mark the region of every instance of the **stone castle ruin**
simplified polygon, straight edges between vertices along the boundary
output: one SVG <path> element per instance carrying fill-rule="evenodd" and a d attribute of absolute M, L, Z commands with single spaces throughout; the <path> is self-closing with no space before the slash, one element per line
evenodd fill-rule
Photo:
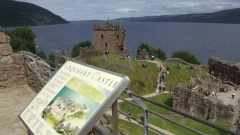
<path fill-rule="evenodd" d="M 93 25 L 94 37 L 94 44 L 93 46 L 81 48 L 80 51 L 79 56 L 76 57 L 77 60 L 83 60 L 95 57 L 107 55 L 119 55 L 124 57 L 128 55 L 129 55 L 127 50 L 126 43 L 126 29 L 121 26 L 122 25 L 116 24 L 111 24 L 110 20 L 108 19 L 105 24 L 101 28 L 96 21 Z"/>
<path fill-rule="evenodd" d="M 210 82 L 196 80 L 196 81 L 191 83 L 197 87 L 187 88 L 183 86 L 179 85 L 173 89 L 173 108 L 177 109 L 184 112 L 188 113 L 194 116 L 200 116 L 204 118 L 209 121 L 214 121 L 216 120 L 232 124 L 236 130 L 236 131 L 240 131 L 240 101 L 238 101 L 237 105 L 228 105 L 224 104 L 221 100 L 216 98 L 212 98 L 203 94 L 199 92 L 202 87 L 205 90 L 210 92 L 213 90 L 219 90 L 223 86 L 220 84 L 227 84 L 232 88 L 236 87 L 235 91 L 236 90 L 240 89 L 236 86 L 240 85 L 240 64 L 235 64 L 225 61 L 221 60 L 217 58 L 209 57 L 209 68 L 208 72 L 218 80 L 216 81 Z M 35 92 L 39 92 L 42 88 L 48 81 L 51 76 L 50 68 L 48 64 L 43 62 L 35 55 L 31 53 L 22 51 L 17 53 L 13 53 L 13 51 L 9 43 L 10 39 L 0 28 L 0 88 L 5 88 L 20 85 L 28 84 Z M 92 56 L 107 55 L 118 55 L 122 53 L 126 50 L 126 30 L 119 25 L 111 25 L 108 19 L 104 27 L 100 28 L 96 22 L 94 25 L 94 39 L 95 43 L 94 47 L 82 48 L 79 57 L 84 58 L 88 58 Z M 67 60 L 69 56 L 63 49 L 62 51 L 63 55 L 61 60 L 58 59 L 58 55 L 56 52 L 55 56 L 58 62 Z M 142 58 L 147 59 L 143 56 L 147 55 L 144 51 L 141 54 Z M 55 65 L 60 67 L 62 65 Z"/>
<path fill-rule="evenodd" d="M 238 64 L 232 64 L 232 63 L 215 58 L 209 57 L 209 73 L 216 79 L 210 80 L 202 80 L 197 82 L 193 82 L 193 87 L 189 87 L 187 88 L 181 85 L 177 86 L 173 91 L 174 95 L 173 96 L 173 108 L 177 109 L 184 112 L 188 113 L 194 116 L 199 116 L 209 121 L 215 121 L 215 120 L 228 123 L 233 125 L 236 131 L 240 131 L 240 99 L 237 99 L 237 103 L 231 104 L 227 104 L 220 98 L 212 97 L 212 91 L 221 92 L 223 96 L 227 97 L 234 91 L 238 91 L 239 80 L 240 76 L 239 68 Z M 219 73 L 223 74 L 220 78 L 219 75 L 218 77 Z M 225 89 L 231 92 L 224 91 L 224 89 Z M 229 76 L 226 80 L 225 76 Z M 227 80 L 229 81 L 227 82 L 223 82 Z M 232 79 L 230 81 L 227 79 Z"/>
<path fill-rule="evenodd" d="M 221 60 L 215 57 L 210 57 L 208 62 L 209 68 L 209 73 L 216 77 L 219 77 L 224 83 L 228 83 L 234 86 L 240 85 L 240 63 L 237 63 L 235 64 L 227 61 Z"/>
<path fill-rule="evenodd" d="M 214 121 L 216 120 L 232 124 L 236 120 L 238 111 L 237 110 L 235 106 L 231 105 L 225 105 L 218 99 L 208 98 L 200 93 L 199 94 L 197 90 L 188 89 L 183 86 L 179 86 L 174 89 L 173 105 L 173 109 L 174 108 L 184 112 L 188 113 L 194 116 L 200 116 L 204 118 L 209 121 Z"/>
<path fill-rule="evenodd" d="M 109 55 L 118 55 L 122 53 L 127 51 L 126 44 L 126 29 L 125 29 L 120 25 L 111 24 L 109 19 L 108 18 L 105 25 L 101 27 L 97 24 L 99 23 L 94 23 L 93 27 L 94 35 L 94 48 L 104 54 Z"/>

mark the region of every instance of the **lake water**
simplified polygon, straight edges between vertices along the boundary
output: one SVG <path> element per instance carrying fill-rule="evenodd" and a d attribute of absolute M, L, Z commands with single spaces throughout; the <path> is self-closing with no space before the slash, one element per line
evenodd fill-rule
<path fill-rule="evenodd" d="M 227 60 L 234 62 L 240 62 L 240 24 L 220 24 L 198 23 L 179 23 L 157 22 L 125 22 L 121 24 L 127 31 L 127 47 L 129 51 L 131 56 L 136 55 L 136 51 L 139 45 L 144 42 L 149 44 L 156 48 L 160 48 L 166 53 L 167 57 L 171 57 L 173 52 L 178 51 L 187 51 L 195 55 L 199 61 L 203 64 L 207 64 L 209 56 L 219 57 L 220 59 Z M 60 52 L 63 47 L 67 50 L 72 50 L 74 44 L 88 40 L 94 44 L 93 37 L 93 28 L 92 30 L 93 23 L 79 22 L 73 22 L 69 24 L 50 25 L 40 26 L 32 26 L 30 27 L 36 35 L 35 42 L 39 47 L 39 50 L 43 50 L 48 54 L 52 53 L 57 50 Z M 104 24 L 98 24 L 101 26 Z"/>

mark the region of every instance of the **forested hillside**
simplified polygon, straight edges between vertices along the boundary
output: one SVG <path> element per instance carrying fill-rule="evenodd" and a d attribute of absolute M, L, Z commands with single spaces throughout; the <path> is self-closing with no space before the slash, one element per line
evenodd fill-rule
<path fill-rule="evenodd" d="M 42 25 L 59 24 L 68 23 L 68 22 L 59 16 L 58 16 L 47 10 L 36 5 L 24 2 L 20 2 L 11 0 L 0 0 L 0 26 L 6 27 L 21 26 L 27 26 Z"/>
<path fill-rule="evenodd" d="M 211 23 L 226 23 L 239 24 L 240 22 L 240 8 L 238 8 L 234 9 L 224 10 L 212 13 L 196 14 L 186 14 L 172 15 L 154 16 L 137 17 L 127 18 L 121 18 L 115 19 L 112 21 L 133 22 L 192 22 Z"/>

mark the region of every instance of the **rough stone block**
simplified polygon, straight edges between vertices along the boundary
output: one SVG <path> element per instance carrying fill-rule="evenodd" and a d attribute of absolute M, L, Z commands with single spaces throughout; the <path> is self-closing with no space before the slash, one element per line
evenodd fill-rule
<path fill-rule="evenodd" d="M 0 44 L 0 55 L 7 56 L 7 55 L 11 55 L 13 52 L 12 48 L 11 47 L 8 43 L 3 43 L 5 44 Z"/>
<path fill-rule="evenodd" d="M 8 43 L 8 37 L 2 32 L 0 32 L 0 44 L 3 43 Z"/>

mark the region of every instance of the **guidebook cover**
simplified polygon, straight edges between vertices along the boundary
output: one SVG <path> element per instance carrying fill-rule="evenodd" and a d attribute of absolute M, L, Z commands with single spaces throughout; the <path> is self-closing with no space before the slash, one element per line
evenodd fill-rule
<path fill-rule="evenodd" d="M 127 76 L 106 70 L 83 63 L 78 63 L 71 61 L 67 61 L 51 79 L 20 115 L 20 118 L 33 134 L 40 135 L 64 135 L 87 134 L 91 128 L 95 125 L 98 120 L 117 98 L 120 94 L 127 86 L 131 82 Z"/>

